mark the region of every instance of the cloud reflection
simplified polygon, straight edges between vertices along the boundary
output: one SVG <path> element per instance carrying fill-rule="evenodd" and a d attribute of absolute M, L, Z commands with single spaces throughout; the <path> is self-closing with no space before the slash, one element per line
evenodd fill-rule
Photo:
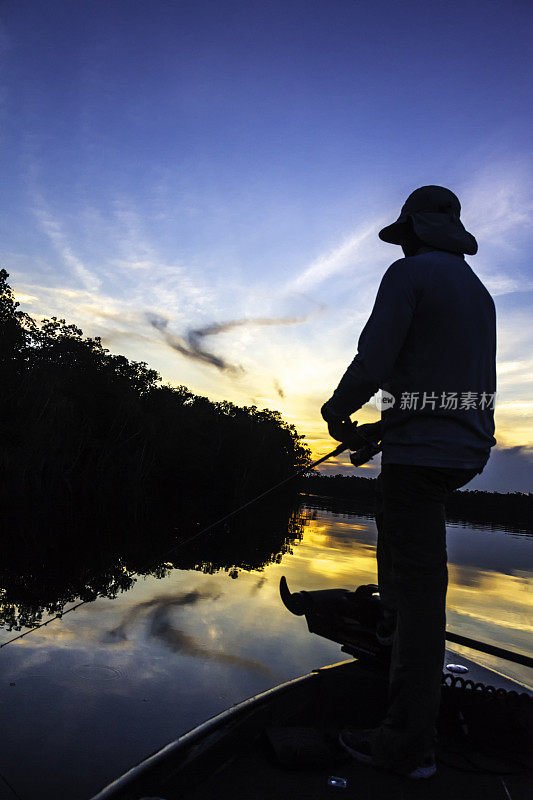
<path fill-rule="evenodd" d="M 128 641 L 128 632 L 136 621 L 144 620 L 147 636 L 158 640 L 175 653 L 194 658 L 213 661 L 250 670 L 271 677 L 275 675 L 274 670 L 260 661 L 206 646 L 199 637 L 189 633 L 176 626 L 172 612 L 177 608 L 194 605 L 205 600 L 215 601 L 221 596 L 218 592 L 194 590 L 185 593 L 157 597 L 143 602 L 131 608 L 125 615 L 119 625 L 104 634 L 104 641 Z"/>

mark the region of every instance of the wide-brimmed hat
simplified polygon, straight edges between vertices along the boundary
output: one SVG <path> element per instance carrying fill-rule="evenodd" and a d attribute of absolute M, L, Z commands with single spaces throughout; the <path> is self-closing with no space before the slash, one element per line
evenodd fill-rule
<path fill-rule="evenodd" d="M 476 239 L 464 227 L 460 219 L 461 206 L 458 197 L 450 190 L 440 186 L 429 185 L 418 188 L 409 195 L 397 220 L 379 232 L 379 239 L 394 244 L 401 244 L 404 240 L 407 222 L 411 218 L 415 234 L 425 245 L 456 253 L 475 255 L 478 249 Z"/>

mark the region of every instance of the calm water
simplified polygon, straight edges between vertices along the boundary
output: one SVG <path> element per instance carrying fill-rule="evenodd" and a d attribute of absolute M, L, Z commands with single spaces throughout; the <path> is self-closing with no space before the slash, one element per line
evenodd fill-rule
<path fill-rule="evenodd" d="M 280 576 L 285 575 L 292 590 L 349 587 L 376 581 L 375 549 L 376 533 L 373 519 L 305 507 L 291 529 L 292 544 L 263 568 L 231 570 L 231 558 L 223 570 L 170 569 L 165 577 L 140 577 L 130 589 L 113 599 L 101 598 L 0 650 L 0 670 L 3 743 L 0 755 L 0 772 L 23 798 L 84 800 L 145 755 L 231 704 L 319 666 L 345 659 L 338 646 L 307 633 L 304 619 L 286 613 L 277 595 Z M 531 654 L 531 580 L 533 564 L 533 539 L 525 534 L 452 524 L 448 526 L 450 581 L 448 597 L 448 629 Z M 533 688 L 531 670 L 508 665 L 486 656 L 482 661 Z M 253 525 L 248 528 L 247 548 L 254 549 Z M 0 631 L 1 642 L 14 636 L 5 629 Z M 250 555 L 247 564 L 261 563 Z M 213 536 L 205 548 L 216 546 Z"/>

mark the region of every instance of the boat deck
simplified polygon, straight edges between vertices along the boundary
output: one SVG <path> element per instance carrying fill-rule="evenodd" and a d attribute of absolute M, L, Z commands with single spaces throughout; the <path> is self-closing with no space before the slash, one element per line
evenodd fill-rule
<path fill-rule="evenodd" d="M 316 800 L 347 797 L 373 800 L 529 800 L 533 795 L 533 703 L 531 694 L 512 682 L 462 657 L 461 662 L 468 666 L 469 687 L 462 678 L 447 673 L 438 723 L 437 774 L 428 780 L 414 780 L 362 764 L 351 758 L 338 743 L 338 732 L 348 724 L 367 729 L 379 725 L 387 709 L 387 667 L 358 658 L 319 669 L 236 705 L 158 751 L 100 792 L 93 800 L 138 800 L 143 797 L 170 800 L 286 800 Z M 334 776 L 345 780 L 346 787 L 333 786 L 327 781 Z"/>
<path fill-rule="evenodd" d="M 353 759 L 337 744 L 338 732 L 346 723 L 364 728 L 373 727 L 379 723 L 386 707 L 386 680 L 377 685 L 375 673 L 366 673 L 354 665 L 357 675 L 357 694 L 350 701 L 351 670 L 333 681 L 325 681 L 315 703 L 296 712 L 284 725 L 310 727 L 320 732 L 331 749 L 331 756 L 322 763 L 312 766 L 285 766 L 280 763 L 265 732 L 253 740 L 243 749 L 241 745 L 235 758 L 201 782 L 187 796 L 188 800 L 272 800 L 282 798 L 297 800 L 316 800 L 347 797 L 375 800 L 528 800 L 533 796 L 533 774 L 510 756 L 485 748 L 479 750 L 465 749 L 464 743 L 459 745 L 445 719 L 439 722 L 440 737 L 437 752 L 437 774 L 428 780 L 414 780 L 376 769 Z M 327 783 L 331 775 L 346 779 L 346 788 L 333 787 Z M 364 688 L 365 677 L 368 682 L 368 692 Z"/>
<path fill-rule="evenodd" d="M 493 775 L 459 771 L 443 761 L 443 756 L 438 753 L 438 770 L 436 775 L 428 780 L 416 781 L 380 771 L 349 758 L 345 761 L 328 767 L 307 768 L 302 770 L 290 769 L 276 764 L 265 751 L 264 743 L 254 743 L 248 751 L 198 786 L 196 790 L 186 796 L 196 800 L 258 800 L 276 800 L 288 798 L 292 800 L 329 800 L 346 797 L 375 800 L 530 800 L 533 790 L 531 775 L 507 775 L 504 770 L 501 775 Z M 328 786 L 328 778 L 332 775 L 347 779 L 347 789 Z M 456 758 L 456 763 L 468 769 L 470 765 L 463 759 Z"/>

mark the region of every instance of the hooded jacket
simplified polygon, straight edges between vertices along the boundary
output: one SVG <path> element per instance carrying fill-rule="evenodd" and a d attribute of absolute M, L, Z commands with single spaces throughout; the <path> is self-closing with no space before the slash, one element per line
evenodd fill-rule
<path fill-rule="evenodd" d="M 382 279 L 372 312 L 359 338 L 357 354 L 343 376 L 328 405 L 332 412 L 345 418 L 362 406 L 380 389 L 393 396 L 394 404 L 382 408 L 382 463 L 391 463 L 472 469 L 485 467 L 494 443 L 494 407 L 496 388 L 496 320 L 494 303 L 489 292 L 465 260 L 463 255 L 426 247 L 415 256 L 399 259 L 388 268 Z"/>

